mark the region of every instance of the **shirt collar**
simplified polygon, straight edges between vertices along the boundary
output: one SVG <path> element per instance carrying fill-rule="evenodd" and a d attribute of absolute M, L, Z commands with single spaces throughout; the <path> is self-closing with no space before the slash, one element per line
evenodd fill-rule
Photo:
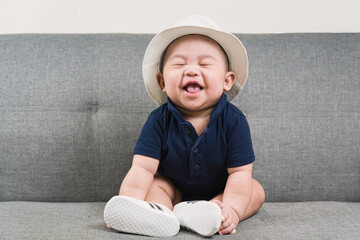
<path fill-rule="evenodd" d="M 169 97 L 167 97 L 167 102 L 168 108 L 169 110 L 172 114 L 178 121 L 179 122 L 184 122 L 185 120 L 181 114 L 176 108 L 174 103 L 173 103 Z"/>
<path fill-rule="evenodd" d="M 209 123 L 211 123 L 213 119 L 220 115 L 220 114 L 226 105 L 227 100 L 227 96 L 223 93 L 215 108 L 211 114 Z M 167 102 L 168 108 L 169 110 L 178 121 L 181 122 L 185 121 L 185 120 L 181 114 L 176 108 L 174 104 L 168 96 L 167 98 Z"/>

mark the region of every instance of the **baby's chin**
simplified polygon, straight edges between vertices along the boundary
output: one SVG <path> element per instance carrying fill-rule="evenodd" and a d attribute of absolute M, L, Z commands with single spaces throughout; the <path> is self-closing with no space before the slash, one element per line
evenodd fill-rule
<path fill-rule="evenodd" d="M 208 101 L 204 101 L 202 102 L 198 101 L 194 101 L 190 103 L 188 102 L 183 102 L 176 104 L 175 102 L 174 104 L 179 111 L 184 115 L 185 112 L 187 114 L 185 115 L 192 114 L 197 114 L 209 112 L 211 113 L 211 112 L 215 107 L 217 103 L 217 102 L 212 103 Z"/>

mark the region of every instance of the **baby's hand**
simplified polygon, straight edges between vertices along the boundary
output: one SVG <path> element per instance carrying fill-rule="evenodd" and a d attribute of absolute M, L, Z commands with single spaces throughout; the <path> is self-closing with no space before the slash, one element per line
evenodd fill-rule
<path fill-rule="evenodd" d="M 217 205 L 218 204 L 222 211 L 222 223 L 219 230 L 219 235 L 230 234 L 235 234 L 236 232 L 236 228 L 239 222 L 239 220 L 238 216 L 234 210 L 230 207 L 226 205 L 225 205 L 220 201 L 216 200 L 212 200 L 213 203 L 214 201 Z"/>

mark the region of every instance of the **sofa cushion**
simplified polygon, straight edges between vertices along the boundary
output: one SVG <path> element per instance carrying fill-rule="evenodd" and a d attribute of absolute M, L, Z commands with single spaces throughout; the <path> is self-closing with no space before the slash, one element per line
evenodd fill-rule
<path fill-rule="evenodd" d="M 0 201 L 28 200 L 33 201 L 104 201 L 117 194 L 122 180 L 131 165 L 132 155 L 136 140 L 148 115 L 156 106 L 146 93 L 141 74 L 142 58 L 147 45 L 153 36 L 148 34 L 12 34 L 0 36 Z M 249 56 L 250 68 L 248 81 L 243 91 L 232 101 L 246 114 L 251 130 L 256 158 L 253 176 L 264 186 L 268 201 L 360 201 L 360 107 L 360 83 L 359 79 L 360 33 L 317 34 L 299 34 L 248 34 L 238 35 L 246 47 Z"/>
<path fill-rule="evenodd" d="M 360 235 L 360 203 L 330 202 L 297 202 L 295 203 L 265 203 L 259 212 L 252 217 L 242 222 L 238 226 L 236 236 L 223 236 L 215 235 L 212 239 L 276 239 L 357 239 Z M 89 203 L 60 203 L 18 202 L 0 202 L 0 233 L 1 239 L 83 239 L 142 239 L 142 237 L 117 232 L 106 228 L 103 218 L 103 211 L 105 203 L 101 202 Z M 175 239 L 199 239 L 198 235 L 182 229 Z"/>

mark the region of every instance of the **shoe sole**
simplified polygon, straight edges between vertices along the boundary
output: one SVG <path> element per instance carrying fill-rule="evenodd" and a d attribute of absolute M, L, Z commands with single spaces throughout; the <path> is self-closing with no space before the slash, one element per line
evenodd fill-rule
<path fill-rule="evenodd" d="M 195 202 L 185 202 L 177 204 L 174 208 L 174 213 L 180 223 L 181 227 L 190 230 L 199 234 L 203 236 L 208 237 L 213 235 L 217 233 L 221 225 L 222 215 L 220 207 L 215 203 L 207 201 L 199 201 Z"/>
<path fill-rule="evenodd" d="M 176 235 L 180 228 L 179 222 L 174 215 L 164 213 L 164 210 L 163 210 L 154 204 L 149 203 L 125 196 L 114 196 L 106 205 L 104 211 L 104 219 L 107 225 L 116 230 L 122 232 L 155 237 L 168 237 Z"/>

